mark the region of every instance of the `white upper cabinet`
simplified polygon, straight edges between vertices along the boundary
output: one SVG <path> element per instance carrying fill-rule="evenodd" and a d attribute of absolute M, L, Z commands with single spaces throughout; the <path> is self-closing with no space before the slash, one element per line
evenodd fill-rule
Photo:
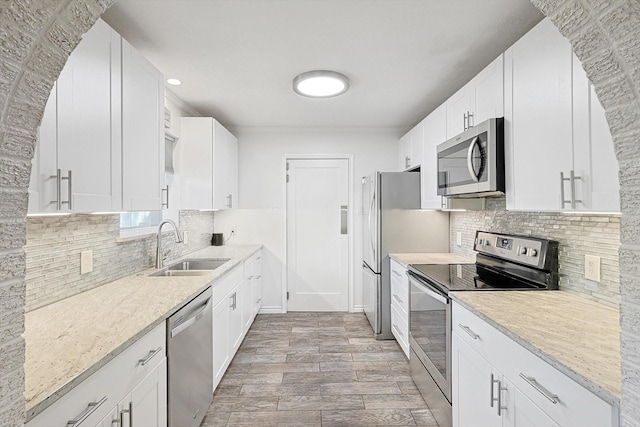
<path fill-rule="evenodd" d="M 419 123 L 402 137 L 399 142 L 399 170 L 403 171 L 417 168 L 422 164 L 423 158 L 423 134 L 422 123 Z"/>
<path fill-rule="evenodd" d="M 121 211 L 120 142 L 118 105 L 120 82 L 120 36 L 103 21 L 99 20 L 86 34 L 70 56 L 56 83 L 48 101 L 39 134 L 38 154 L 35 160 L 31 187 L 39 196 L 32 198 L 29 208 L 30 213 L 63 211 L 68 212 Z"/>
<path fill-rule="evenodd" d="M 123 38 L 122 43 L 122 155 L 123 207 L 124 211 L 149 210 L 161 210 L 162 201 L 161 192 L 164 182 L 164 77 L 159 71 L 127 42 Z"/>
<path fill-rule="evenodd" d="M 446 121 L 447 130 L 445 139 L 449 139 L 478 124 L 491 118 L 502 117 L 504 113 L 503 83 L 504 79 L 503 56 L 501 55 L 446 101 L 447 116 Z"/>
<path fill-rule="evenodd" d="M 421 168 L 421 209 L 439 209 L 443 208 L 443 197 L 437 194 L 437 145 L 446 141 L 446 116 L 447 112 L 445 103 L 444 103 L 423 120 L 423 150 L 424 148 L 423 162 Z"/>
<path fill-rule="evenodd" d="M 238 141 L 232 134 L 213 118 L 199 117 L 181 118 L 181 147 L 180 164 L 178 172 L 181 178 L 181 209 L 225 209 L 237 207 L 238 175 Z"/>
<path fill-rule="evenodd" d="M 596 96 L 593 86 L 588 79 L 579 59 L 573 54 L 573 104 L 574 136 L 573 140 L 574 152 L 574 175 L 581 177 L 576 182 L 576 193 L 574 197 L 581 201 L 576 203 L 576 209 L 581 210 L 612 212 L 620 212 L 618 166 L 612 138 L 603 108 Z"/>
<path fill-rule="evenodd" d="M 163 142 L 163 76 L 102 20 L 98 20 L 74 50 L 56 82 L 46 106 L 39 134 L 30 187 L 29 213 L 117 211 L 128 210 L 161 210 L 160 201 L 163 153 L 161 149 Z"/>
<path fill-rule="evenodd" d="M 515 210 L 538 210 L 619 211 L 617 167 L 613 145 L 602 109 L 578 61 L 573 54 L 569 43 L 549 20 L 544 20 L 505 52 L 505 161 L 507 208 Z"/>

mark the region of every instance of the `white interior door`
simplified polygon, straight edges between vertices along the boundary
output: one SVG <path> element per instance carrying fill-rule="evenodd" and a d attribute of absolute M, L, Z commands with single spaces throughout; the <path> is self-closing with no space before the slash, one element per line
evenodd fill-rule
<path fill-rule="evenodd" d="M 348 202 L 349 198 L 348 167 L 348 159 L 288 159 L 288 179 L 286 195 L 287 239 L 287 259 L 288 311 L 348 311 L 349 279 L 349 217 Z"/>

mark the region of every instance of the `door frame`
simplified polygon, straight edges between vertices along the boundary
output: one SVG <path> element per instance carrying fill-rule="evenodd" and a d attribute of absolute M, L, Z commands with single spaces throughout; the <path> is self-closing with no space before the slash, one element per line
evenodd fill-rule
<path fill-rule="evenodd" d="M 349 211 L 347 216 L 349 233 L 348 244 L 348 312 L 355 312 L 354 303 L 354 237 L 355 233 L 354 226 L 354 182 L 353 155 L 349 154 L 338 154 L 334 155 L 326 154 L 284 154 L 282 158 L 281 173 L 284 227 L 283 225 L 284 258 L 284 262 L 282 274 L 283 279 L 282 296 L 282 313 L 288 312 L 288 302 L 287 298 L 288 286 L 288 265 L 287 214 L 287 184 L 286 180 L 287 170 L 286 165 L 289 160 L 347 160 L 349 189 L 348 195 Z"/>

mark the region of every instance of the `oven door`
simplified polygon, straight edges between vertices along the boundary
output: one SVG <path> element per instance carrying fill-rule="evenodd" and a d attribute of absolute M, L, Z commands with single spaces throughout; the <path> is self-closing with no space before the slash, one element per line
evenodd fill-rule
<path fill-rule="evenodd" d="M 410 330 L 409 342 L 411 347 L 449 402 L 451 401 L 451 299 L 432 285 L 425 279 L 409 272 L 410 290 L 410 312 L 409 316 Z"/>

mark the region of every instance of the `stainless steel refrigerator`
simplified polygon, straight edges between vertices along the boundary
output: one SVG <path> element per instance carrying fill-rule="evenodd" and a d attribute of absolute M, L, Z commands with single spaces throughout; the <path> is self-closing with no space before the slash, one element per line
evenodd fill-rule
<path fill-rule="evenodd" d="M 400 253 L 449 252 L 449 212 L 420 210 L 420 172 L 377 172 L 369 176 L 363 178 L 363 212 L 364 216 L 363 267 L 363 296 L 364 310 L 372 327 L 376 339 L 392 339 L 390 312 L 390 270 L 389 253 Z"/>

